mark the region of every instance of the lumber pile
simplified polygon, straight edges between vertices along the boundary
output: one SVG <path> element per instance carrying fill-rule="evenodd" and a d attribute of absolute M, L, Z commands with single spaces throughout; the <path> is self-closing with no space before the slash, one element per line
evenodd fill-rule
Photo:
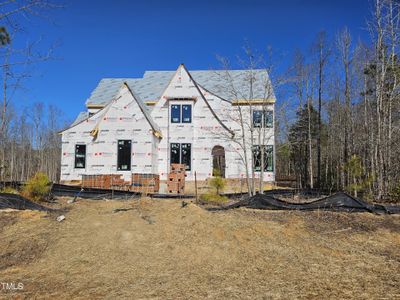
<path fill-rule="evenodd" d="M 185 183 L 186 172 L 185 171 L 185 165 L 183 164 L 171 164 L 171 170 L 168 176 L 168 182 L 167 184 L 168 192 L 172 194 L 182 194 L 184 193 Z"/>
<path fill-rule="evenodd" d="M 146 193 L 158 193 L 160 184 L 159 175 L 152 174 L 132 173 L 132 185 L 130 190 L 134 192 Z"/>

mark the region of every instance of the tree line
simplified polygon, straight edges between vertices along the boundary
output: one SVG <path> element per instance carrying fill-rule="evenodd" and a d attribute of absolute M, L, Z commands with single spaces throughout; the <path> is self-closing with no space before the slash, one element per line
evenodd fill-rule
<path fill-rule="evenodd" d="M 51 180 L 58 181 L 60 172 L 61 140 L 57 133 L 64 125 L 61 111 L 53 105 L 46 106 L 40 102 L 31 104 L 25 108 L 21 101 L 22 96 L 26 90 L 24 85 L 29 78 L 33 76 L 35 66 L 42 62 L 52 59 L 54 46 L 39 49 L 41 38 L 34 35 L 27 37 L 26 33 L 30 30 L 24 25 L 29 17 L 43 16 L 49 11 L 62 6 L 46 0 L 19 0 L 17 1 L 0 1 L 0 87 L 1 91 L 0 134 L 0 181 L 25 181 L 39 171 L 46 173 Z"/>
<path fill-rule="evenodd" d="M 286 117 L 295 121 L 284 124 L 284 120 L 280 120 L 278 156 L 278 177 L 295 177 L 298 187 L 321 188 L 332 190 L 346 190 L 355 194 L 363 193 L 365 197 L 380 199 L 400 197 L 400 65 L 399 61 L 400 3 L 394 0 L 375 0 L 372 17 L 366 25 L 370 38 L 369 42 L 356 41 L 347 28 L 343 29 L 335 36 L 329 36 L 323 31 L 318 34 L 307 52 L 298 50 L 294 53 L 291 65 L 287 73 L 288 81 L 284 86 L 289 100 L 297 103 L 294 117 Z"/>
<path fill-rule="evenodd" d="M 60 175 L 61 141 L 59 132 L 65 124 L 62 123 L 62 112 L 56 107 L 51 105 L 46 106 L 42 103 L 34 103 L 33 105 L 20 111 L 11 106 L 8 107 L 6 118 L 3 123 L 0 142 L 0 156 L 1 160 L 0 169 L 0 181 L 25 181 L 31 177 L 37 172 L 42 172 L 48 175 L 49 179 L 53 181 L 58 181 Z"/>

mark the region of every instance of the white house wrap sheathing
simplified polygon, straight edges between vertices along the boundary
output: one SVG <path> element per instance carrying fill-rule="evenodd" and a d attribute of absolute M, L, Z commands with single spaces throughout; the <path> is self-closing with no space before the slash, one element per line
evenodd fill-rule
<path fill-rule="evenodd" d="M 226 99 L 222 99 L 205 89 L 191 77 L 188 72 L 182 64 L 173 75 L 166 87 L 151 110 L 147 108 L 128 82 L 119 86 L 118 92 L 109 99 L 108 104 L 102 99 L 104 107 L 89 117 L 88 113 L 81 113 L 78 119 L 68 128 L 62 132 L 61 181 L 65 182 L 81 180 L 81 175 L 110 174 L 122 174 L 125 180 L 129 181 L 132 173 L 146 173 L 159 174 L 161 180 L 166 180 L 170 164 L 170 143 L 191 143 L 191 170 L 187 172 L 187 180 L 194 180 L 194 171 L 200 181 L 212 176 L 213 162 L 211 153 L 214 146 L 223 146 L 226 160 L 225 178 L 241 178 L 245 176 L 245 169 L 243 161 L 243 150 L 237 142 L 241 132 L 240 123 L 236 121 L 238 117 L 238 108 Z M 132 144 L 131 171 L 117 171 L 117 140 L 131 140 Z M 170 123 L 170 109 L 172 104 L 192 104 L 192 118 L 191 123 Z M 86 163 L 84 169 L 75 169 L 75 147 L 78 143 L 86 145 Z M 274 145 L 274 128 L 266 128 L 267 145 Z M 247 123 L 250 124 L 250 106 L 246 105 L 241 107 Z M 264 181 L 275 181 L 274 172 L 264 172 Z M 274 111 L 273 101 L 267 105 L 268 110 Z M 251 109 L 263 109 L 259 103 L 253 105 Z M 246 141 L 250 140 L 250 129 L 246 136 Z M 247 153 L 249 164 L 251 163 L 251 153 Z"/>

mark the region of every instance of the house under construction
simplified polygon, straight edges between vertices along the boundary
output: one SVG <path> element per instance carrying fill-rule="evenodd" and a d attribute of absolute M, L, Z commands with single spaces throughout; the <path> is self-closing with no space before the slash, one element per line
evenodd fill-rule
<path fill-rule="evenodd" d="M 113 180 L 120 180 L 128 185 L 132 183 L 133 174 L 157 177 L 161 182 L 166 181 L 171 170 L 171 164 L 184 164 L 186 181 L 194 180 L 194 173 L 199 181 L 212 177 L 215 170 L 225 178 L 238 179 L 246 176 L 245 162 L 250 170 L 254 169 L 256 178 L 264 167 L 263 181 L 274 181 L 274 112 L 275 96 L 266 70 L 189 71 L 181 64 L 176 71 L 145 71 L 143 78 L 106 78 L 101 80 L 86 102 L 87 111 L 81 112 L 73 123 L 62 133 L 61 182 L 66 184 L 81 183 L 83 179 L 93 175 L 102 176 L 113 174 L 117 176 Z M 246 151 L 250 143 L 252 151 Z"/>

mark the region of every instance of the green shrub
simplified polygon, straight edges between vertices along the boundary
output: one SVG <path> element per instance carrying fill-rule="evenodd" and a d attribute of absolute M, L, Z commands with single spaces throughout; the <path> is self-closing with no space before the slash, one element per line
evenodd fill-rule
<path fill-rule="evenodd" d="M 220 195 L 220 193 L 225 187 L 225 180 L 222 178 L 218 169 L 214 169 L 213 173 L 214 177 L 209 180 L 209 186 L 215 190 L 213 190 L 200 196 L 201 201 L 205 203 L 212 204 L 220 205 L 227 202 L 228 198 L 224 196 Z"/>
<path fill-rule="evenodd" d="M 228 202 L 228 198 L 224 196 L 218 194 L 212 193 L 205 193 L 200 196 L 200 200 L 205 203 L 209 204 L 213 204 L 220 205 L 225 203 Z"/>
<path fill-rule="evenodd" d="M 365 174 L 365 170 L 362 164 L 361 158 L 356 155 L 352 155 L 349 161 L 344 165 L 344 169 L 350 177 L 351 182 L 346 188 L 347 191 L 353 194 L 357 198 L 358 193 L 362 191 L 368 192 L 371 188 L 372 183 L 374 178 L 369 174 Z"/>
<path fill-rule="evenodd" d="M 41 172 L 37 172 L 34 176 L 29 179 L 23 189 L 23 195 L 36 201 L 44 201 L 49 193 L 51 188 L 49 179 L 46 174 L 45 174 Z"/>
<path fill-rule="evenodd" d="M 215 189 L 216 194 L 219 194 L 225 187 L 225 183 L 223 179 L 224 178 L 218 177 L 213 177 L 210 181 L 210 186 Z"/>
<path fill-rule="evenodd" d="M 214 169 L 214 177 L 212 178 L 211 179 L 209 183 L 211 187 L 215 189 L 216 194 L 220 195 L 218 194 L 224 189 L 226 184 L 225 183 L 224 179 L 222 178 L 218 169 Z"/>

